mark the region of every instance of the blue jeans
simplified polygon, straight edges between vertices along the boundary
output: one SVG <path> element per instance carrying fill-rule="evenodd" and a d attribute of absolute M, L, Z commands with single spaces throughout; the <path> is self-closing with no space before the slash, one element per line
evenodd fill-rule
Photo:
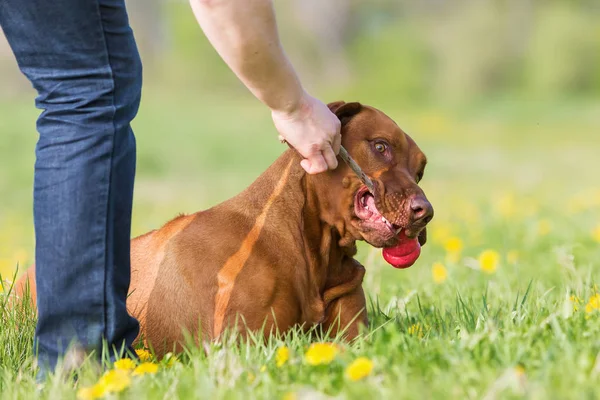
<path fill-rule="evenodd" d="M 129 349 L 139 330 L 138 322 L 127 313 L 126 302 L 130 281 L 130 241 L 132 203 L 136 158 L 136 144 L 130 123 L 137 113 L 141 95 L 141 62 L 123 0 L 0 0 L 0 23 L 22 71 L 37 91 L 36 106 L 42 111 L 37 123 L 39 138 L 36 148 L 34 187 L 34 215 L 36 246 L 36 274 L 38 319 L 34 341 L 42 373 L 52 370 L 73 340 L 86 350 L 101 352 L 103 340 L 115 347 Z"/>

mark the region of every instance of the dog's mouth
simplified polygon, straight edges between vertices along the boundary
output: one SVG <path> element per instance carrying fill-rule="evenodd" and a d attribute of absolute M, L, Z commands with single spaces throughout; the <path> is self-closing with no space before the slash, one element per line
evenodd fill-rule
<path fill-rule="evenodd" d="M 420 254 L 420 244 L 416 238 L 408 238 L 404 229 L 400 226 L 392 223 L 384 217 L 377 207 L 375 196 L 366 187 L 362 187 L 355 193 L 354 206 L 354 212 L 359 221 L 359 228 L 365 240 L 374 246 L 383 248 L 383 256 L 386 261 L 396 268 L 406 268 L 411 266 L 416 261 Z"/>
<path fill-rule="evenodd" d="M 374 195 L 365 187 L 361 187 L 355 195 L 355 205 L 354 210 L 356 215 L 364 224 L 368 224 L 371 230 L 376 230 L 384 236 L 389 236 L 388 240 L 398 235 L 402 229 L 400 226 L 393 224 L 385 218 L 377 208 Z"/>

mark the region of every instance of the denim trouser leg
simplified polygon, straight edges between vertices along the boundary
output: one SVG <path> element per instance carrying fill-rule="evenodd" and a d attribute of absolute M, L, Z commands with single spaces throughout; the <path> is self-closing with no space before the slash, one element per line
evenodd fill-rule
<path fill-rule="evenodd" d="M 36 272 L 38 319 L 35 338 L 40 363 L 52 369 L 69 344 L 75 340 L 87 350 L 100 350 L 103 339 L 117 347 L 130 346 L 140 330 L 137 321 L 128 314 L 125 303 L 130 281 L 130 259 L 129 248 L 132 200 L 135 169 L 135 140 L 130 124 L 137 112 L 141 94 L 141 63 L 123 0 L 0 0 L 0 23 L 15 55 L 21 71 L 27 76 L 38 93 L 35 105 L 43 110 L 37 124 L 39 139 L 36 148 L 34 191 L 34 216 L 36 240 Z"/>

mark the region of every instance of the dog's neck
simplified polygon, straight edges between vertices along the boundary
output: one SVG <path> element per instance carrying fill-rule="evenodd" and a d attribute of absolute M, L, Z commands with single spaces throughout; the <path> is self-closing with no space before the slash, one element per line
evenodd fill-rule
<path fill-rule="evenodd" d="M 339 191 L 342 187 L 334 183 L 337 178 L 330 172 L 313 175 L 306 173 L 300 165 L 301 158 L 294 150 L 287 150 L 273 166 L 281 174 L 281 165 L 291 163 L 289 175 L 284 190 L 286 199 L 290 200 L 286 207 L 294 208 L 301 205 L 304 239 L 309 242 L 312 249 L 319 249 L 319 254 L 324 254 L 330 251 L 346 256 L 351 257 L 356 254 L 356 239 L 348 229 L 346 220 L 343 214 L 348 210 L 341 210 L 345 206 L 340 206 L 340 197 L 345 195 Z"/>
<path fill-rule="evenodd" d="M 337 281 L 336 275 L 344 274 L 343 267 L 343 258 L 352 257 L 357 253 L 355 240 L 346 228 L 346 222 L 339 207 L 341 193 L 333 187 L 331 173 L 327 172 L 315 175 L 308 175 L 300 165 L 301 158 L 294 150 L 287 150 L 273 166 L 273 170 L 279 171 L 274 176 L 281 176 L 285 171 L 283 165 L 289 165 L 290 169 L 283 191 L 282 201 L 274 206 L 286 209 L 289 215 L 297 215 L 300 219 L 297 223 L 298 234 L 301 235 L 303 248 L 309 268 L 310 280 L 324 290 L 332 280 Z"/>
<path fill-rule="evenodd" d="M 312 226 L 311 233 L 315 238 L 330 237 L 330 243 L 328 247 L 346 256 L 351 257 L 356 254 L 356 240 L 347 229 L 347 222 L 342 214 L 344 210 L 340 210 L 340 198 L 345 193 L 340 193 L 331 183 L 331 179 L 325 173 L 316 175 L 311 175 L 304 173 L 303 183 L 302 187 L 305 200 L 305 212 L 304 218 L 306 226 Z"/>
<path fill-rule="evenodd" d="M 307 258 L 315 260 L 315 268 L 319 274 L 327 274 L 328 267 L 339 264 L 343 257 L 353 257 L 356 253 L 355 241 L 346 228 L 346 223 L 339 208 L 340 198 L 344 194 L 337 192 L 331 183 L 332 179 L 330 172 L 314 175 L 308 175 L 300 165 L 301 158 L 296 151 L 289 149 L 284 153 L 242 193 L 226 203 L 234 202 L 238 210 L 252 219 L 257 218 L 256 213 L 260 214 L 268 210 L 269 219 L 276 219 L 282 234 L 288 234 L 290 230 L 296 230 L 295 240 L 302 244 Z"/>
<path fill-rule="evenodd" d="M 316 175 L 308 175 L 300 165 L 301 158 L 295 151 L 290 149 L 283 154 L 259 177 L 242 193 L 226 202 L 229 210 L 233 209 L 247 220 L 252 220 L 255 226 L 262 224 L 266 234 L 259 237 L 270 242 L 262 244 L 268 247 L 280 246 L 279 251 L 287 252 L 298 255 L 297 259 L 289 260 L 290 264 L 295 266 L 294 281 L 298 289 L 298 295 L 304 297 L 302 304 L 308 307 L 303 311 L 306 321 L 317 322 L 327 305 L 327 293 L 329 289 L 346 283 L 350 280 L 359 284 L 362 279 L 355 279 L 357 271 L 350 259 L 356 254 L 355 242 L 346 231 L 339 207 L 340 196 L 344 195 L 332 189 L 330 172 Z"/>

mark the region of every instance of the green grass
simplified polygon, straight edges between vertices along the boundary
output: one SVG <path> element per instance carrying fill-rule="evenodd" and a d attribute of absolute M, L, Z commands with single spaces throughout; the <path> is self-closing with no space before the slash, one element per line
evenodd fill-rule
<path fill-rule="evenodd" d="M 329 366 L 311 366 L 302 361 L 306 348 L 319 337 L 296 333 L 267 343 L 213 344 L 208 352 L 193 347 L 170 369 L 162 364 L 157 375 L 135 378 L 120 398 L 257 398 L 280 399 L 292 392 L 299 398 L 431 398 L 484 399 L 509 398 L 555 399 L 600 397 L 600 311 L 585 309 L 599 279 L 600 241 L 593 233 L 600 225 L 600 189 L 597 132 L 600 121 L 600 104 L 574 101 L 551 104 L 496 102 L 465 109 L 430 106 L 419 110 L 398 108 L 395 104 L 365 97 L 358 100 L 381 107 L 412 135 L 430 158 L 423 186 L 436 211 L 421 258 L 411 269 L 398 271 L 385 264 L 379 251 L 361 243 L 358 258 L 367 268 L 364 286 L 370 300 L 371 326 L 362 339 L 344 349 Z M 194 97 L 149 89 L 136 124 L 139 151 L 134 218 L 134 235 L 153 229 L 180 212 L 191 212 L 208 207 L 241 191 L 283 151 L 266 112 L 242 93 L 220 98 Z M 5 206 L 0 211 L 0 261 L 30 263 L 33 244 L 30 212 L 35 110 L 28 103 L 0 104 L 0 158 L 7 167 L 0 171 L 0 188 Z M 81 369 L 77 384 L 51 377 L 39 392 L 33 379 L 31 347 L 34 319 L 30 310 L 6 307 L 2 297 L 0 336 L 0 393 L 2 398 L 75 398 L 78 388 L 97 382 L 98 373 L 90 362 Z M 361 355 L 374 361 L 373 374 L 355 383 L 343 377 L 345 366 Z M 487 248 L 500 254 L 498 269 L 490 275 L 480 270 L 477 258 Z M 278 369 L 273 358 L 281 345 L 291 348 L 290 361 Z M 464 246 L 459 256 L 449 257 L 445 246 L 450 237 L 459 238 Z M 443 283 L 433 282 L 432 264 L 442 262 L 449 276 Z M 5 279 L 14 271 L 14 263 L 0 271 Z M 583 301 L 575 311 L 572 294 Z M 21 249 L 20 258 L 12 254 Z"/>

